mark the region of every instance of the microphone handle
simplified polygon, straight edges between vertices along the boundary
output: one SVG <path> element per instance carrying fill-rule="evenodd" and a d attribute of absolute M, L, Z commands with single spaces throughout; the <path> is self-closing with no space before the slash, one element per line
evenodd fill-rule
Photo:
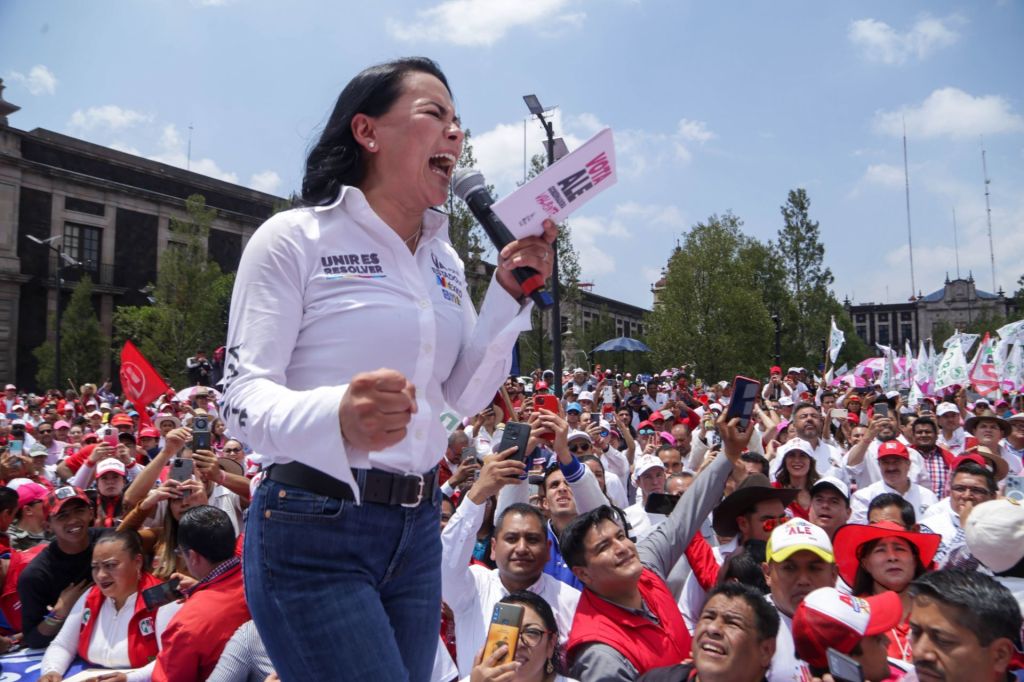
<path fill-rule="evenodd" d="M 540 309 L 545 310 L 553 306 L 554 302 L 552 295 L 546 290 L 544 280 L 535 269 L 527 267 L 515 267 L 512 272 L 513 276 L 520 284 L 524 293 L 528 295 Z M 478 221 L 484 229 L 491 241 L 499 250 L 516 239 L 514 236 L 493 212 L 488 204 L 479 207 Z"/>

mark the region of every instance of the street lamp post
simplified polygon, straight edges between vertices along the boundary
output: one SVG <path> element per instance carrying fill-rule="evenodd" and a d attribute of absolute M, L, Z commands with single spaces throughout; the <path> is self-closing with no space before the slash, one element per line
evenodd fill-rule
<path fill-rule="evenodd" d="M 558 246 L 556 241 L 553 245 L 553 262 L 551 291 L 553 302 L 551 309 L 552 321 L 551 327 L 553 352 L 553 370 L 555 377 L 555 393 L 560 399 L 562 395 L 561 317 L 560 310 L 560 298 Z M 555 142 L 553 125 L 545 116 L 546 111 L 536 96 L 531 94 L 523 97 L 525 103 L 532 114 L 538 117 L 544 128 L 546 136 L 547 165 L 551 166 L 555 161 Z"/>
<path fill-rule="evenodd" d="M 54 367 L 55 373 L 54 380 L 58 389 L 60 387 L 61 365 L 61 327 L 62 307 L 61 303 L 62 271 L 64 264 L 75 266 L 80 264 L 51 243 L 63 235 L 58 235 L 42 240 L 32 235 L 26 235 L 30 241 L 44 246 L 57 255 L 55 276 L 56 280 L 55 329 Z"/>

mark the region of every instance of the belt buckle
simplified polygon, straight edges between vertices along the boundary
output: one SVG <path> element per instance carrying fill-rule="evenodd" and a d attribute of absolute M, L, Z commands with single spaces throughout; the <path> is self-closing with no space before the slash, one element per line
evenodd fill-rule
<path fill-rule="evenodd" d="M 415 508 L 422 502 L 425 485 L 424 476 L 421 474 L 413 473 L 405 474 L 405 478 L 414 477 L 418 480 L 418 487 L 416 495 L 416 500 L 413 502 L 405 503 L 401 503 L 401 507 L 411 508 Z"/>

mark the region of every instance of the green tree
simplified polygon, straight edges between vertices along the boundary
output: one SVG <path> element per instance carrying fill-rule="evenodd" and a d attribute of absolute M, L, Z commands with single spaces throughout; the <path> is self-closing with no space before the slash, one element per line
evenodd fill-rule
<path fill-rule="evenodd" d="M 100 373 L 108 357 L 109 350 L 92 302 L 93 285 L 91 280 L 86 274 L 74 289 L 67 307 L 63 312 L 61 322 L 61 377 L 55 377 L 55 343 L 49 339 L 33 351 L 38 363 L 36 380 L 40 388 L 56 387 L 64 388 L 64 380 L 69 379 L 75 387 L 84 383 L 100 381 Z"/>
<path fill-rule="evenodd" d="M 810 199 L 803 187 L 789 192 L 786 204 L 780 207 L 784 222 L 775 245 L 786 273 L 786 283 L 792 303 L 791 317 L 783 319 L 784 356 L 787 361 L 814 369 L 825 360 L 821 344 L 827 340 L 830 328 L 830 317 L 840 307 L 830 288 L 834 280 L 831 270 L 824 265 L 825 246 L 820 239 L 819 223 L 809 218 Z"/>
<path fill-rule="evenodd" d="M 227 329 L 227 316 L 234 276 L 223 273 L 218 265 L 209 258 L 206 243 L 216 210 L 206 207 L 203 195 L 192 195 L 186 201 L 186 219 L 171 218 L 170 227 L 172 238 L 166 250 L 161 254 L 156 283 L 152 285 L 152 304 L 147 306 L 120 306 L 114 314 L 115 338 L 119 346 L 127 339 L 131 339 L 158 371 L 177 387 L 188 385 L 185 359 L 200 349 L 210 351 L 224 343 Z"/>
<path fill-rule="evenodd" d="M 760 274 L 755 267 L 763 256 L 763 246 L 741 232 L 742 221 L 730 212 L 722 216 L 713 215 L 706 222 L 695 225 L 669 261 L 662 301 L 651 314 L 648 341 L 654 352 L 654 366 L 661 367 L 695 364 L 697 374 L 709 381 L 716 381 L 741 373 L 761 376 L 770 357 L 773 330 L 769 310 L 758 287 Z"/>

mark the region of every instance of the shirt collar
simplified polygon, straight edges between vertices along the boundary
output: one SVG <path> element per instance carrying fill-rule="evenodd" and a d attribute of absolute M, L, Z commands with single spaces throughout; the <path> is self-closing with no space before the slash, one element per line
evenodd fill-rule
<path fill-rule="evenodd" d="M 186 596 L 190 596 L 223 575 L 240 565 L 240 559 L 236 556 L 232 556 L 231 558 L 223 562 L 217 566 L 205 577 L 189 590 L 185 591 Z"/>
<path fill-rule="evenodd" d="M 383 222 L 369 204 L 363 192 L 358 187 L 345 185 L 340 189 L 336 198 L 328 204 L 313 207 L 313 211 L 320 212 L 332 210 L 343 204 L 357 217 L 365 217 L 374 219 L 383 226 Z M 447 228 L 449 218 L 443 212 L 427 208 L 423 216 L 423 231 L 420 241 L 422 243 L 438 235 L 440 231 Z"/>

